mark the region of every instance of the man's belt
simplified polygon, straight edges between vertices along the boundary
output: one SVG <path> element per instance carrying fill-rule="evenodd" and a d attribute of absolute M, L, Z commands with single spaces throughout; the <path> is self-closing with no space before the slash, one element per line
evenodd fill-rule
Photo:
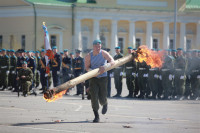
<path fill-rule="evenodd" d="M 160 71 L 169 71 L 171 69 L 163 69 Z"/>
<path fill-rule="evenodd" d="M 77 68 L 73 68 L 76 70 L 81 70 L 81 67 Z"/>
<path fill-rule="evenodd" d="M 134 67 L 126 67 L 126 69 L 132 69 Z"/>
<path fill-rule="evenodd" d="M 7 66 L 1 66 L 1 68 L 7 68 Z"/>
<path fill-rule="evenodd" d="M 174 69 L 177 71 L 182 71 L 182 69 Z"/>
<path fill-rule="evenodd" d="M 155 69 L 151 68 L 151 69 L 148 70 L 150 71 L 154 71 L 158 69 Z"/>
<path fill-rule="evenodd" d="M 139 70 L 146 70 L 146 68 L 139 68 Z"/>
<path fill-rule="evenodd" d="M 199 70 L 192 70 L 192 72 L 199 72 Z"/>

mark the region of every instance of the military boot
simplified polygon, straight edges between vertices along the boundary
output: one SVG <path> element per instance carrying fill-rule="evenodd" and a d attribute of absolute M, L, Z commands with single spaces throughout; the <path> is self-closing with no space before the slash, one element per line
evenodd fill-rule
<path fill-rule="evenodd" d="M 93 121 L 93 123 L 98 123 L 100 121 L 98 111 L 95 111 L 93 110 L 95 117 Z"/>

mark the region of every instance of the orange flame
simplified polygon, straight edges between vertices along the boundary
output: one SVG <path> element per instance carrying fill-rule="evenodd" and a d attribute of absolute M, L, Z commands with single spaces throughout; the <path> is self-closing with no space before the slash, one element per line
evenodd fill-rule
<path fill-rule="evenodd" d="M 148 48 L 147 46 L 143 45 L 141 46 L 140 46 L 136 52 L 137 52 L 137 58 L 135 60 L 136 62 L 140 62 L 142 63 L 143 61 L 146 62 L 147 65 L 151 66 L 151 68 L 157 68 L 155 67 L 161 68 L 163 63 L 164 63 L 164 53 L 160 51 L 153 51 L 149 49 Z"/>
<path fill-rule="evenodd" d="M 43 99 L 47 102 L 54 102 L 54 101 L 59 99 L 63 97 L 62 96 L 66 93 L 67 90 L 63 90 L 65 91 L 62 91 L 54 95 L 52 98 L 48 99 L 46 99 L 43 95 Z"/>

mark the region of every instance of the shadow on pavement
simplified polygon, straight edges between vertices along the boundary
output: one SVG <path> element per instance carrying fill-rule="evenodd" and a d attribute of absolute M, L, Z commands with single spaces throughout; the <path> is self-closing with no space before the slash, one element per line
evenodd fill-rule
<path fill-rule="evenodd" d="M 45 125 L 56 124 L 60 124 L 73 123 L 90 123 L 90 121 L 79 121 L 75 122 L 38 122 L 24 123 L 18 123 L 10 125 L 12 126 L 21 126 L 34 125 Z"/>

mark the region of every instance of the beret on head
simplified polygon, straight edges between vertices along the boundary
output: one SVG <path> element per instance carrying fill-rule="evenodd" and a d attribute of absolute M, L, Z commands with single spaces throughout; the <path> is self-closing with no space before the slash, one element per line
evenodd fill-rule
<path fill-rule="evenodd" d="M 120 49 L 120 46 L 116 46 L 118 47 L 115 47 L 115 49 Z"/>
<path fill-rule="evenodd" d="M 93 45 L 96 45 L 97 43 L 101 44 L 101 40 L 97 40 L 99 39 L 93 41 Z"/>

